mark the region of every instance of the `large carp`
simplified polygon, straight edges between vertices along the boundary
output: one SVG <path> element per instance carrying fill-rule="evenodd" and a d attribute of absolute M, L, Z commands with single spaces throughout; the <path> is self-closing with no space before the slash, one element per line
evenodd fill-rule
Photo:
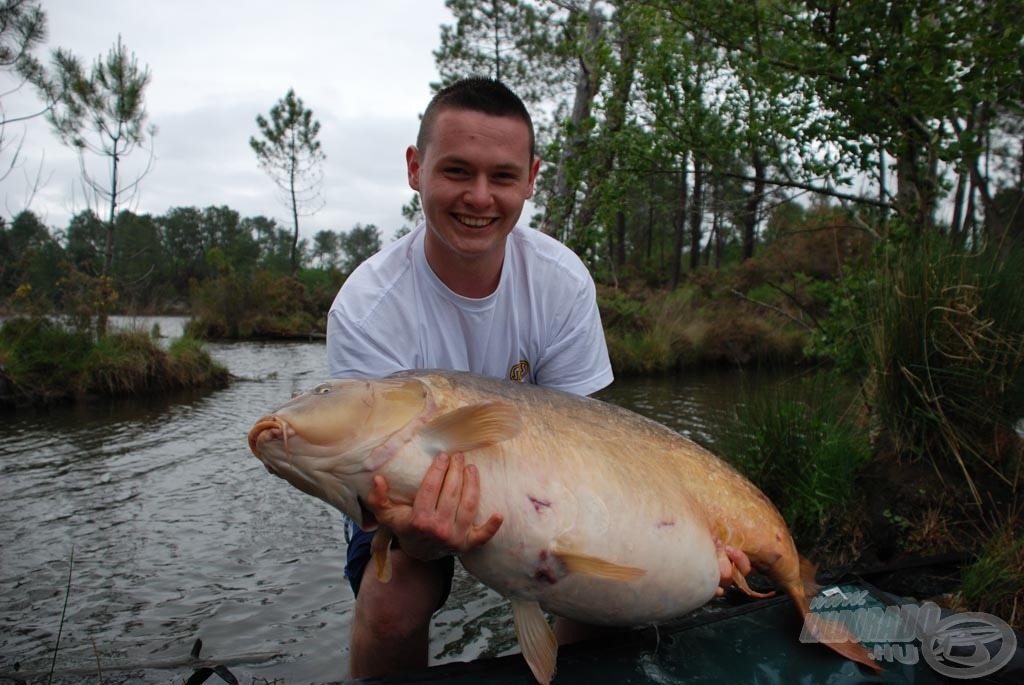
<path fill-rule="evenodd" d="M 792 596 L 801 615 L 806 616 L 813 591 L 813 569 L 801 559 L 782 517 L 764 494 L 725 462 L 667 427 L 611 404 L 549 389 L 458 372 L 417 371 L 375 380 L 333 380 L 300 394 L 256 422 L 248 434 L 249 447 L 271 472 L 344 512 L 366 529 L 377 525 L 361 506 L 379 474 L 387 480 L 391 500 L 410 504 L 436 453 L 459 450 L 480 471 L 480 515 L 501 514 L 505 520 L 492 540 L 459 558 L 468 572 L 511 601 L 520 648 L 537 680 L 547 684 L 554 673 L 557 643 L 542 610 L 590 624 L 625 626 L 649 624 L 680 616 L 711 600 L 720 581 L 719 547 L 726 544 L 745 551 L 752 564 Z M 878 671 L 865 649 L 852 641 L 839 642 L 833 629 L 827 646 Z M 379 528 L 373 545 L 378 577 L 389 578 L 387 532 Z M 736 584 L 749 591 L 740 575 Z"/>

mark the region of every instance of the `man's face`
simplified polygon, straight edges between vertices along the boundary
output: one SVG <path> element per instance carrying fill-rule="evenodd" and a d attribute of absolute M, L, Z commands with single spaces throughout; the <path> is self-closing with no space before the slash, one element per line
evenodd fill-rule
<path fill-rule="evenodd" d="M 520 217 L 525 201 L 531 197 L 540 162 L 531 158 L 528 127 L 524 121 L 511 117 L 497 117 L 463 109 L 447 109 L 438 113 L 423 153 L 411 146 L 407 152 L 408 179 L 411 187 L 419 192 L 427 225 L 426 246 L 427 254 L 436 270 L 435 260 L 441 259 L 452 265 L 479 261 L 500 268 L 504 253 L 504 241 Z"/>

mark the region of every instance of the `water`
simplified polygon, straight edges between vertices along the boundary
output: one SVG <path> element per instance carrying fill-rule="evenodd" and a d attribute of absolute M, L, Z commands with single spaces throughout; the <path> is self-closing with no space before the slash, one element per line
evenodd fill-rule
<path fill-rule="evenodd" d="M 210 353 L 240 378 L 225 390 L 146 400 L 125 400 L 0 415 L 0 606 L 0 683 L 17 669 L 32 682 L 46 682 L 67 597 L 53 682 L 102 683 L 181 683 L 193 672 L 187 657 L 197 637 L 203 639 L 202 657 L 228 665 L 241 682 L 313 683 L 345 679 L 353 595 L 343 575 L 344 547 L 341 515 L 268 474 L 247 449 L 246 433 L 257 416 L 325 376 L 323 343 L 209 344 Z M 742 377 L 719 373 L 685 378 L 620 381 L 600 396 L 644 413 L 710 447 L 729 414 Z M 451 600 L 435 617 L 430 657 L 434 663 L 502 654 L 517 648 L 506 602 L 459 571 Z M 181 319 L 158 319 L 163 335 L 180 335 Z M 148 331 L 153 320 L 135 322 Z"/>

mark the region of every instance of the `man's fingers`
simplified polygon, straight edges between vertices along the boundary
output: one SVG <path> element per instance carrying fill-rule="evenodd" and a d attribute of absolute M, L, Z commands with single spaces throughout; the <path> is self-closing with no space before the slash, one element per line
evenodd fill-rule
<path fill-rule="evenodd" d="M 457 531 L 468 530 L 472 527 L 478 511 L 479 501 L 479 473 L 475 465 L 469 464 L 464 467 L 459 501 L 455 519 L 455 527 Z M 453 468 L 458 464 L 453 462 Z"/>
<path fill-rule="evenodd" d="M 468 549 L 472 549 L 484 544 L 490 540 L 497 533 L 503 522 L 503 517 L 498 514 L 494 514 L 482 526 L 474 526 L 467 538 Z"/>
<path fill-rule="evenodd" d="M 449 463 L 439 495 L 436 502 L 436 508 L 439 515 L 444 518 L 455 521 L 462 497 L 463 483 L 464 457 L 461 453 L 456 452 L 449 455 Z"/>
<path fill-rule="evenodd" d="M 443 452 L 436 455 L 422 481 L 420 485 L 414 500 L 414 507 L 419 510 L 433 510 L 436 506 L 445 478 L 449 463 L 449 455 Z"/>
<path fill-rule="evenodd" d="M 715 597 L 723 596 L 725 591 L 724 588 L 733 583 L 733 563 L 728 554 L 728 550 L 733 549 L 724 546 L 720 540 L 715 539 L 717 557 L 719 562 L 720 578 L 719 588 L 716 588 Z"/>
<path fill-rule="evenodd" d="M 748 556 L 741 550 L 739 550 L 731 546 L 726 546 L 725 550 L 729 559 L 744 576 L 750 574 L 752 570 L 751 563 Z"/>
<path fill-rule="evenodd" d="M 382 476 L 378 475 L 373 478 L 373 486 L 367 497 L 366 504 L 373 509 L 385 509 L 390 507 L 391 503 L 388 495 L 389 491 L 389 487 L 386 480 Z"/>

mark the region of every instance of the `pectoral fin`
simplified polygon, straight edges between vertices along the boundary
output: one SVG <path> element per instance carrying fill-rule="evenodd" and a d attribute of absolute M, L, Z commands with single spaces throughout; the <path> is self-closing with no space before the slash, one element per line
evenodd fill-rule
<path fill-rule="evenodd" d="M 484 402 L 457 409 L 442 415 L 429 423 L 422 429 L 420 435 L 429 442 L 439 451 L 466 451 L 508 440 L 518 434 L 521 427 L 520 415 L 513 405 L 502 402 Z"/>
<path fill-rule="evenodd" d="M 569 572 L 607 579 L 625 581 L 634 580 L 645 575 L 645 571 L 639 568 L 616 564 L 597 557 L 565 551 L 553 550 L 553 556 L 560 561 Z"/>
<path fill-rule="evenodd" d="M 387 583 L 391 580 L 392 574 L 392 570 L 390 554 L 391 546 L 394 536 L 391 530 L 384 526 L 379 526 L 377 529 L 371 542 L 371 557 L 374 561 L 376 574 L 377 579 L 382 583 Z"/>
<path fill-rule="evenodd" d="M 549 685 L 555 671 L 558 645 L 555 636 L 538 603 L 512 599 L 511 602 L 515 629 L 522 653 L 537 681 L 543 685 Z"/>
<path fill-rule="evenodd" d="M 759 598 L 767 598 L 774 597 L 776 593 L 774 591 L 765 593 L 759 592 L 752 589 L 747 582 L 744 575 L 737 566 L 733 563 L 733 581 L 739 589 L 750 597 Z"/>

